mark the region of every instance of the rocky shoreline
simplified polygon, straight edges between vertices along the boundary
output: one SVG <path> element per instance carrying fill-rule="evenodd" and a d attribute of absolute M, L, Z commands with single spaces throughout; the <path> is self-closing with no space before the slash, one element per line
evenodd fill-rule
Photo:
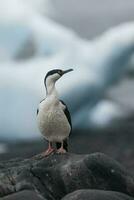
<path fill-rule="evenodd" d="M 120 164 L 118 162 L 102 153 L 85 154 L 81 155 L 77 154 L 68 154 L 61 155 L 55 154 L 45 158 L 43 158 L 41 154 L 39 154 L 29 159 L 16 159 L 0 163 L 0 195 L 2 199 L 16 199 L 12 196 L 19 195 L 21 190 L 21 195 L 27 191 L 29 196 L 29 192 L 35 193 L 35 199 L 55 200 L 59 200 L 63 198 L 64 200 L 73 199 L 86 199 L 88 200 L 90 195 L 92 200 L 99 199 L 109 200 L 108 199 L 114 200 L 118 199 L 125 200 L 132 200 L 134 196 L 134 177 Z"/>

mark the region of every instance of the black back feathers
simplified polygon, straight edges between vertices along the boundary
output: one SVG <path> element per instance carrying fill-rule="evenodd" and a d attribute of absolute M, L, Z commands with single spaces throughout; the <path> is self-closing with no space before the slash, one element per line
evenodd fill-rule
<path fill-rule="evenodd" d="M 36 112 L 37 116 L 39 112 L 39 108 L 37 108 L 37 114 Z M 39 102 L 42 103 L 45 99 L 44 97 L 44 99 Z"/>
<path fill-rule="evenodd" d="M 60 101 L 65 107 L 64 114 L 65 114 L 70 125 L 71 129 L 70 134 L 72 130 L 72 125 L 70 112 L 69 111 L 65 103 L 61 100 Z M 67 152 L 68 150 L 68 139 L 66 138 L 63 142 L 63 147 Z M 61 146 L 61 143 L 59 142 L 58 143 L 57 141 L 56 146 L 58 150 Z"/>
<path fill-rule="evenodd" d="M 61 100 L 60 101 L 65 107 L 65 108 L 64 112 L 66 116 L 71 127 L 71 131 L 72 129 L 72 127 L 71 116 L 66 104 Z"/>

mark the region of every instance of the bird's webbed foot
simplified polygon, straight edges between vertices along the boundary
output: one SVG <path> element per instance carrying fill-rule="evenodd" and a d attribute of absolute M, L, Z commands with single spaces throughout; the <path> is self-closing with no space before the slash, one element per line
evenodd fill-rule
<path fill-rule="evenodd" d="M 46 157 L 47 156 L 48 156 L 53 153 L 54 153 L 55 149 L 53 148 L 49 148 L 44 152 L 41 154 Z"/>
<path fill-rule="evenodd" d="M 49 144 L 48 149 L 44 152 L 41 153 L 42 158 L 43 157 L 46 157 L 50 155 L 55 152 L 55 150 L 52 146 L 52 143 L 50 141 Z"/>
<path fill-rule="evenodd" d="M 61 148 L 57 150 L 57 153 L 60 154 L 65 154 L 67 151 L 65 149 Z"/>
<path fill-rule="evenodd" d="M 62 141 L 61 146 L 57 151 L 58 154 L 65 154 L 67 152 L 64 148 L 63 146 L 63 142 Z"/>

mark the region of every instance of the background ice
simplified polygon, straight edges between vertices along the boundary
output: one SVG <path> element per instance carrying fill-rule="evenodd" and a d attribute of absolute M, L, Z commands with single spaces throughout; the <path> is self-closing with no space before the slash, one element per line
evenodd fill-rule
<path fill-rule="evenodd" d="M 111 29 L 91 41 L 81 38 L 74 32 L 68 28 L 66 28 L 50 19 L 43 14 L 51 8 L 46 0 L 44 9 L 39 5 L 44 5 L 44 1 L 31 1 L 13 0 L 11 5 L 11 1 L 5 0 L 0 2 L 0 8 L 1 12 L 0 19 L 0 90 L 1 95 L 0 102 L 0 108 L 1 112 L 0 119 L 0 139 L 23 139 L 37 137 L 40 135 L 37 128 L 36 121 L 36 110 L 40 101 L 45 95 L 45 91 L 43 83 L 44 76 L 48 70 L 55 68 L 74 68 L 75 71 L 66 76 L 57 83 L 57 87 L 61 97 L 67 104 L 71 111 L 74 128 L 79 129 L 106 127 L 122 118 L 128 117 L 132 112 L 130 108 L 128 109 L 112 99 L 108 99 L 106 95 L 113 85 L 122 80 L 129 70 L 133 71 L 133 62 L 132 58 L 134 51 L 134 22 L 127 23 Z"/>

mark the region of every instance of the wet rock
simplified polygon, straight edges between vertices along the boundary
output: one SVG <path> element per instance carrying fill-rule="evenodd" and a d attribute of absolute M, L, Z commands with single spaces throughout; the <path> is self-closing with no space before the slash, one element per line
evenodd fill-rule
<path fill-rule="evenodd" d="M 2 200 L 29 200 L 27 199 L 32 200 L 30 199 L 35 200 L 47 200 L 41 197 L 36 193 L 33 191 L 23 190 L 25 191 L 22 191 L 15 193 L 11 195 L 5 196 L 7 197 L 2 198 Z"/>
<path fill-rule="evenodd" d="M 110 191 L 96 190 L 92 189 L 94 190 L 78 190 L 65 196 L 62 200 L 134 200 L 134 198 L 131 197 L 122 193 Z"/>
<path fill-rule="evenodd" d="M 85 155 L 67 154 L 69 153 L 62 155 L 55 154 L 48 157 L 44 158 L 40 155 L 33 157 L 30 159 L 21 160 L 19 159 L 11 160 L 0 164 L 0 196 L 3 197 L 10 194 L 18 192 L 22 190 L 33 190 L 37 192 L 44 198 L 51 200 L 59 200 L 68 194 L 77 190 L 82 189 L 91 189 L 104 190 L 115 191 L 123 193 L 128 195 L 134 198 L 134 179 L 132 175 L 121 165 L 116 161 L 109 157 L 101 153 L 96 153 Z"/>

